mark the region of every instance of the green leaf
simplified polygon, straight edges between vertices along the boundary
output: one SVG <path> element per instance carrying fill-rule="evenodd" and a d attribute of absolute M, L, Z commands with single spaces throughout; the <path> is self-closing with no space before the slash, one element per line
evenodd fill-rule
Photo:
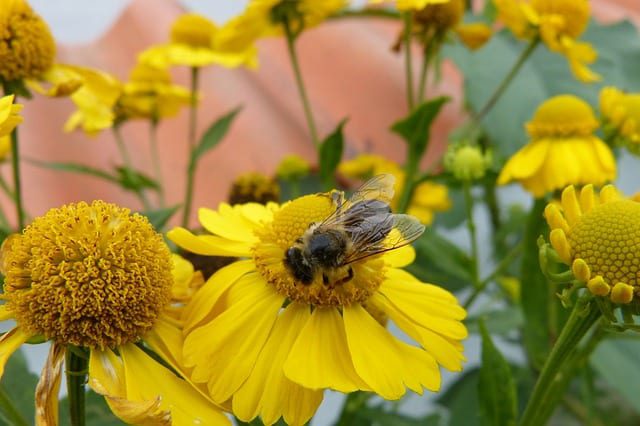
<path fill-rule="evenodd" d="M 572 75 L 566 58 L 549 50 L 546 46 L 541 44 L 522 68 L 493 109 L 483 120 L 484 128 L 492 142 L 497 158 L 506 159 L 525 144 L 528 140 L 523 124 L 531 119 L 536 108 L 545 100 L 555 95 L 569 93 L 581 97 L 595 107 L 598 103 L 598 93 L 603 84 L 583 84 Z M 464 82 L 466 102 L 472 110 L 479 111 L 506 75 L 526 46 L 522 41 L 515 39 L 509 31 L 505 30 L 495 34 L 482 49 L 472 52 L 459 44 L 448 44 L 443 50 L 443 54 L 453 60 L 464 76 Z M 592 20 L 581 39 L 592 43 L 598 53 L 598 59 L 592 68 L 603 76 L 602 83 L 630 90 L 637 87 L 637 71 L 640 67 L 640 38 L 635 27 L 630 22 L 620 22 L 610 25 L 601 25 Z"/>
<path fill-rule="evenodd" d="M 509 364 L 495 346 L 492 341 L 483 322 L 480 322 L 480 330 L 482 338 L 482 353 L 478 389 L 481 424 L 491 426 L 508 426 L 516 424 L 518 401 L 516 387 Z"/>
<path fill-rule="evenodd" d="M 28 424 L 34 424 L 34 408 L 35 404 L 34 399 L 36 385 L 39 379 L 38 376 L 30 372 L 22 349 L 18 349 L 10 358 L 6 366 L 0 385 L 2 391 L 16 410 L 19 416 Z M 4 420 L 3 424 L 12 425 L 19 424 L 4 406 L 0 405 L 0 419 Z"/>
<path fill-rule="evenodd" d="M 616 390 L 634 407 L 636 411 L 640 412 L 640 371 L 638 367 L 640 360 L 640 341 L 624 339 L 612 339 L 601 342 L 592 355 L 590 361 L 592 366 L 609 385 Z"/>
<path fill-rule="evenodd" d="M 124 167 L 116 167 L 116 171 L 118 176 L 118 183 L 124 188 L 133 191 L 139 191 L 147 188 L 157 190 L 159 189 L 159 185 L 156 181 L 142 173 L 134 170 L 129 170 Z"/>
<path fill-rule="evenodd" d="M 448 425 L 451 426 L 475 426 L 479 424 L 478 413 L 479 409 L 478 400 L 478 388 L 479 368 L 467 369 L 459 376 L 457 380 L 440 395 L 437 400 L 438 404 L 447 407 L 450 415 Z"/>
<path fill-rule="evenodd" d="M 343 129 L 347 119 L 343 119 L 338 125 L 336 129 L 329 135 L 325 139 L 321 144 L 319 148 L 319 154 L 320 174 L 321 180 L 327 189 L 334 187 L 334 173 L 342 157 L 343 150 L 344 146 Z"/>
<path fill-rule="evenodd" d="M 50 169 L 93 176 L 115 183 L 121 183 L 118 177 L 113 175 L 106 171 L 81 164 L 57 162 L 45 162 L 37 160 L 27 160 L 28 162 L 37 166 Z"/>
<path fill-rule="evenodd" d="M 196 148 L 193 150 L 190 161 L 194 166 L 202 156 L 210 150 L 217 146 L 227 133 L 231 124 L 242 107 L 238 107 L 216 120 L 205 132 Z"/>
<path fill-rule="evenodd" d="M 164 228 L 167 223 L 180 208 L 181 204 L 176 205 L 155 210 L 147 211 L 143 211 L 139 213 L 148 218 L 150 222 L 156 230 L 160 230 Z"/>
<path fill-rule="evenodd" d="M 465 324 L 467 327 L 469 333 L 480 333 L 480 323 L 483 322 L 490 333 L 495 334 L 505 335 L 522 326 L 524 321 L 524 318 L 520 307 L 511 306 L 504 309 L 498 310 L 494 310 L 471 316 L 465 320 Z"/>
<path fill-rule="evenodd" d="M 90 426 L 123 426 L 127 424 L 123 422 L 114 415 L 109 408 L 103 396 L 97 394 L 89 389 L 85 397 L 85 409 L 86 417 Z M 67 397 L 63 397 L 60 401 L 59 411 L 60 425 L 70 425 L 69 408 L 69 401 Z"/>
<path fill-rule="evenodd" d="M 433 121 L 436 118 L 444 104 L 449 101 L 449 97 L 438 97 L 424 103 L 419 106 L 407 117 L 393 124 L 391 130 L 401 136 L 408 145 L 409 154 L 409 158 L 419 161 L 426 150 L 430 137 L 430 128 Z"/>
<path fill-rule="evenodd" d="M 435 282 L 451 291 L 458 290 L 467 286 L 472 282 L 470 273 L 471 261 L 468 255 L 455 245 L 443 237 L 437 234 L 432 228 L 428 228 L 420 238 L 415 242 L 416 256 L 416 261 L 411 264 L 407 269 L 421 280 L 428 282 Z"/>
<path fill-rule="evenodd" d="M 420 417 L 410 417 L 406 415 L 386 410 L 383 405 L 379 405 L 372 407 L 365 407 L 360 409 L 357 413 L 354 423 L 369 426 L 438 426 L 444 423 L 441 415 L 436 413 Z"/>
<path fill-rule="evenodd" d="M 29 99 L 32 99 L 33 95 L 26 85 L 24 80 L 20 79 L 4 82 L 3 81 L 4 94 L 14 94 L 18 97 Z"/>

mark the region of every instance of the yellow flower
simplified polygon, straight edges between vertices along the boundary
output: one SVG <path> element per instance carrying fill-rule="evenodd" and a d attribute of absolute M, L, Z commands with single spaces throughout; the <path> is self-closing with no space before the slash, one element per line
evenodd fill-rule
<path fill-rule="evenodd" d="M 171 83 L 171 77 L 169 71 L 165 68 L 159 68 L 143 63 L 138 63 L 131 72 L 129 81 L 124 84 L 122 94 L 116 105 L 116 114 L 120 120 L 131 119 L 147 119 L 158 120 L 162 118 L 176 116 L 182 107 L 189 105 L 191 98 L 191 92 L 186 88 Z"/>
<path fill-rule="evenodd" d="M 361 154 L 352 159 L 341 163 L 338 167 L 338 172 L 347 177 L 357 179 L 367 179 L 375 175 L 387 173 L 393 174 L 396 179 L 396 194 L 391 203 L 391 207 L 396 209 L 404 183 L 405 175 L 404 171 L 395 163 L 381 156 L 373 154 Z M 434 213 L 449 210 L 451 207 L 451 202 L 448 195 L 448 188 L 444 185 L 431 182 L 423 182 L 416 186 L 414 193 L 407 210 L 408 213 L 418 218 L 423 224 L 427 225 L 432 223 L 434 218 Z"/>
<path fill-rule="evenodd" d="M 451 0 L 395 0 L 395 4 L 398 10 L 403 11 L 414 11 L 422 9 L 430 5 L 435 5 L 447 3 Z M 369 3 L 374 4 L 379 4 L 384 3 L 388 0 L 369 0 Z"/>
<path fill-rule="evenodd" d="M 21 104 L 13 104 L 14 95 L 8 95 L 0 98 L 0 137 L 8 135 L 14 130 L 17 125 L 23 121 L 23 117 L 19 114 L 23 107 Z"/>
<path fill-rule="evenodd" d="M 503 185 L 515 180 L 521 183 L 525 189 L 539 198 L 548 192 L 561 189 L 570 184 L 592 184 L 599 185 L 616 178 L 616 164 L 612 153 L 608 146 L 593 133 L 599 125 L 590 106 L 582 100 L 572 95 L 560 95 L 545 101 L 534 114 L 533 120 L 526 124 L 527 131 L 531 138 L 530 142 L 507 161 L 498 178 L 498 184 Z"/>
<path fill-rule="evenodd" d="M 259 173 L 249 172 L 237 177 L 231 186 L 228 198 L 230 204 L 242 204 L 250 202 L 254 202 L 262 204 L 278 201 L 280 196 L 280 188 L 276 180 Z"/>
<path fill-rule="evenodd" d="M 181 343 L 181 333 L 166 311 L 171 301 L 173 281 L 171 255 L 161 235 L 156 233 L 146 218 L 115 205 L 96 201 L 89 205 L 85 203 L 72 204 L 49 210 L 44 216 L 37 218 L 20 234 L 13 235 L 6 239 L 0 251 L 0 269 L 5 276 L 3 298 L 6 303 L 0 306 L 0 319 L 15 319 L 16 326 L 0 338 L 0 375 L 11 354 L 30 338 L 40 335 L 51 342 L 51 349 L 36 391 L 36 424 L 57 425 L 57 399 L 65 350 L 71 345 L 79 348 L 89 356 L 89 384 L 98 392 L 104 395 L 115 414 L 130 423 L 187 425 L 199 422 L 203 424 L 228 424 L 228 420 L 212 403 L 187 381 L 181 379 L 135 345 L 141 340 L 168 363 L 176 367 Z"/>
<path fill-rule="evenodd" d="M 599 196 L 594 193 L 593 185 L 587 185 L 577 194 L 573 186 L 567 187 L 562 193 L 561 209 L 555 204 L 549 204 L 545 210 L 545 217 L 551 229 L 550 242 L 562 261 L 571 267 L 575 277 L 586 285 L 590 292 L 597 296 L 607 297 L 614 303 L 625 304 L 631 302 L 640 290 L 640 283 L 638 273 L 640 269 L 640 258 L 637 254 L 637 247 L 640 242 L 640 203 L 621 196 L 614 186 L 608 185 L 601 189 Z"/>
<path fill-rule="evenodd" d="M 449 30 L 457 26 L 463 17 L 465 9 L 465 4 L 464 0 L 447 0 L 449 1 L 439 3 L 429 2 L 421 8 L 416 8 L 413 18 L 418 27 L 426 31 L 432 32 L 436 35 L 444 34 Z M 413 5 L 425 2 L 418 2 L 412 1 Z"/>
<path fill-rule="evenodd" d="M 112 127 L 116 118 L 114 107 L 122 92 L 122 84 L 114 77 L 108 73 L 93 69 L 78 67 L 71 67 L 82 79 L 82 86 L 71 95 L 71 99 L 78 108 L 69 118 L 65 124 L 64 130 L 68 132 L 72 131 L 81 126 L 88 135 L 96 135 L 101 131 Z"/>
<path fill-rule="evenodd" d="M 592 82 L 600 80 L 600 76 L 589 69 L 586 64 L 591 64 L 597 59 L 597 53 L 589 43 L 576 41 L 578 37 L 583 33 L 588 24 L 590 13 L 589 0 L 493 0 L 498 10 L 498 17 L 513 33 L 518 38 L 531 40 L 540 37 L 550 50 L 557 52 L 565 56 L 569 62 L 570 67 L 576 78 L 584 82 Z"/>
<path fill-rule="evenodd" d="M 170 42 L 162 45 L 153 46 L 142 53 L 139 57 L 139 61 L 148 63 L 156 67 L 164 68 L 170 65 L 182 65 L 192 67 L 201 67 L 213 64 L 217 64 L 231 68 L 243 65 L 255 67 L 257 63 L 257 52 L 252 40 L 247 43 L 233 43 L 229 41 L 230 34 L 226 30 L 224 42 L 217 40 L 220 30 L 213 22 L 201 15 L 190 13 L 181 16 L 173 23 L 170 34 Z"/>
<path fill-rule="evenodd" d="M 54 40 L 46 23 L 34 12 L 25 0 L 3 0 L 0 10 L 0 79 L 8 81 L 39 77 L 42 73 L 53 65 L 56 52 Z"/>
<path fill-rule="evenodd" d="M 604 87 L 600 93 L 600 108 L 604 123 L 605 135 L 609 136 L 612 135 L 617 139 L 625 143 L 634 152 L 638 150 L 640 146 L 640 93 L 625 93 L 614 87 Z"/>
<path fill-rule="evenodd" d="M 303 158 L 294 154 L 290 154 L 283 158 L 277 167 L 276 172 L 277 177 L 284 180 L 297 180 L 309 174 L 311 168 L 310 164 Z"/>
<path fill-rule="evenodd" d="M 0 136 L 0 163 L 1 163 L 10 155 L 11 151 L 11 139 L 9 135 L 5 135 L 7 136 Z"/>
<path fill-rule="evenodd" d="M 315 194 L 296 199 L 281 206 L 250 204 L 231 206 L 222 203 L 218 210 L 199 209 L 200 224 L 214 235 L 197 236 L 183 228 L 175 228 L 166 235 L 180 247 L 199 254 L 215 256 L 236 256 L 244 258 L 218 271 L 201 289 L 186 308 L 184 362 L 193 369 L 191 379 L 198 383 L 207 383 L 211 398 L 217 402 L 230 401 L 235 415 L 245 422 L 260 415 L 265 425 L 273 424 L 282 416 L 287 424 L 302 425 L 309 420 L 322 400 L 324 389 L 352 392 L 357 390 L 372 391 L 384 398 L 394 400 L 402 397 L 408 388 L 420 394 L 425 389 L 436 391 L 440 388 L 439 364 L 450 371 L 461 371 L 463 359 L 461 341 L 468 335 L 462 321 L 466 314 L 453 295 L 439 287 L 421 282 L 401 268 L 413 261 L 416 252 L 409 246 L 351 263 L 353 278 L 340 284 L 324 284 L 322 274 L 317 274 L 309 285 L 297 281 L 284 263 L 285 253 L 312 223 L 322 220 L 336 209 L 330 194 Z M 381 312 L 421 346 L 409 345 L 396 338 L 378 322 Z M 335 278 L 344 277 L 346 270 L 335 272 Z"/>
<path fill-rule="evenodd" d="M 475 23 L 471 23 L 459 25 L 454 29 L 460 40 L 468 49 L 475 50 L 481 48 L 491 38 L 493 31 L 488 25 L 476 21 Z"/>

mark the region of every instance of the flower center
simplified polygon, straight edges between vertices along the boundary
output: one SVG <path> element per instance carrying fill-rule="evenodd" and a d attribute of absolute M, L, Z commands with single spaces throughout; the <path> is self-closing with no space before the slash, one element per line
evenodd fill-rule
<path fill-rule="evenodd" d="M 30 7 L 24 0 L 4 0 L 0 12 L 0 78 L 6 81 L 37 77 L 53 65 L 55 54 L 55 42 L 47 25 Z"/>
<path fill-rule="evenodd" d="M 169 302 L 173 280 L 171 272 L 172 265 L 170 253 L 160 234 L 156 233 L 145 217 L 137 214 L 131 215 L 129 210 L 95 200 L 91 205 L 85 203 L 71 204 L 51 210 L 28 226 L 23 234 L 10 237 L 3 246 L 0 265 L 6 276 L 4 286 L 7 309 L 15 315 L 17 323 L 28 331 L 62 343 L 86 347 L 114 347 L 137 340 L 152 327 L 160 312 Z"/>
<path fill-rule="evenodd" d="M 640 249 L 640 203 L 627 200 L 620 200 L 597 206 L 582 216 L 580 220 L 569 232 L 568 237 L 572 250 L 573 259 L 582 258 L 590 268 L 592 276 L 600 275 L 609 283 L 614 284 L 618 282 L 622 282 L 636 287 L 640 285 L 640 257 L 638 253 Z"/>
<path fill-rule="evenodd" d="M 322 221 L 336 209 L 329 193 L 302 197 L 286 204 L 274 216 L 273 221 L 258 232 L 259 241 L 254 247 L 254 257 L 257 268 L 266 280 L 291 301 L 320 306 L 345 306 L 366 301 L 379 287 L 384 277 L 384 260 L 375 257 L 356 262 L 350 265 L 330 269 L 316 267 L 311 283 L 305 283 L 295 278 L 294 273 L 285 263 L 286 251 L 295 245 L 301 246 L 296 242 L 312 224 Z"/>
<path fill-rule="evenodd" d="M 572 95 L 560 95 L 552 98 L 542 104 L 536 111 L 532 120 L 526 124 L 526 130 L 532 138 L 553 137 L 590 136 L 599 125 L 589 104 L 582 100 Z"/>
<path fill-rule="evenodd" d="M 590 11 L 588 0 L 532 0 L 532 7 L 541 15 L 556 15 L 563 20 L 562 32 L 567 35 L 573 38 L 579 37 L 584 31 L 588 23 Z"/>
<path fill-rule="evenodd" d="M 205 17 L 195 14 L 184 14 L 175 21 L 171 29 L 171 41 L 175 43 L 180 43 L 188 45 L 192 47 L 200 47 L 211 48 L 213 35 L 216 31 L 216 25 Z"/>

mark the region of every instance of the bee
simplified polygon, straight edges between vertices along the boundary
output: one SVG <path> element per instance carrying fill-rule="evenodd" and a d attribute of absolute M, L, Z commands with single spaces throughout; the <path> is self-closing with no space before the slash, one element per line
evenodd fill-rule
<path fill-rule="evenodd" d="M 284 264 L 298 282 L 309 286 L 320 272 L 322 275 L 323 284 L 332 286 L 344 284 L 354 278 L 353 263 L 406 245 L 417 239 L 424 231 L 425 227 L 413 216 L 402 214 L 392 214 L 390 203 L 393 197 L 395 179 L 393 175 L 383 174 L 372 178 L 359 188 L 349 199 L 345 200 L 344 193 L 336 191 L 330 194 L 337 208 L 324 220 L 310 224 L 308 228 L 285 253 Z"/>

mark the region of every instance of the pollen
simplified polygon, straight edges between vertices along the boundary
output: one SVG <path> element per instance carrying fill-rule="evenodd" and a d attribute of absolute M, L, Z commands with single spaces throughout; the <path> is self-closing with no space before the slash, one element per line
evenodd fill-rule
<path fill-rule="evenodd" d="M 24 0 L 4 0 L 0 12 L 0 79 L 7 81 L 37 77 L 53 65 L 56 52 L 54 39 L 47 25 L 31 8 Z"/>
<path fill-rule="evenodd" d="M 138 339 L 153 326 L 160 312 L 169 302 L 173 280 L 171 255 L 161 235 L 156 232 L 145 217 L 118 206 L 95 200 L 91 205 L 83 202 L 49 210 L 45 215 L 36 219 L 21 234 L 8 237 L 0 252 L 0 268 L 5 275 L 4 294 L 7 309 L 14 314 L 18 324 L 32 334 L 39 334 L 60 343 L 92 348 L 112 348 Z"/>
<path fill-rule="evenodd" d="M 212 37 L 216 30 L 215 24 L 203 16 L 196 14 L 184 14 L 177 19 L 172 26 L 171 31 L 171 42 L 183 44 L 193 47 L 197 47 L 212 48 Z"/>
<path fill-rule="evenodd" d="M 286 252 L 305 232 L 311 225 L 322 221 L 335 211 L 336 207 L 332 197 L 333 193 L 304 196 L 286 204 L 274 215 L 273 221 L 257 232 L 259 240 L 254 247 L 253 251 L 257 269 L 276 290 L 290 301 L 317 306 L 349 306 L 355 303 L 364 303 L 378 288 L 384 278 L 385 261 L 374 256 L 331 271 L 325 271 L 329 278 L 328 282 L 324 282 L 322 273 L 317 273 L 311 284 L 305 284 L 296 280 L 284 262 Z M 346 281 L 343 279 L 349 275 L 349 267 L 353 268 L 353 278 Z"/>

